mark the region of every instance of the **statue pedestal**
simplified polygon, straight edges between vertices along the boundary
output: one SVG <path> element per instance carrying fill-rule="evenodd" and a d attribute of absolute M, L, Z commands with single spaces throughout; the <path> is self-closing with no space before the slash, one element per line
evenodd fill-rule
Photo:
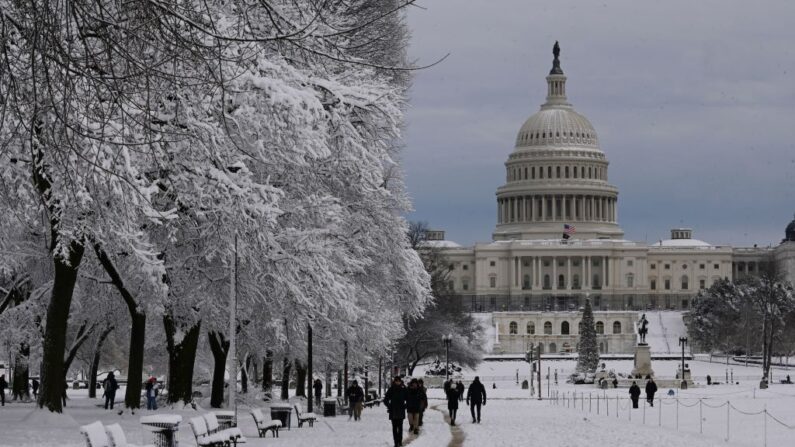
<path fill-rule="evenodd" d="M 634 360 L 634 367 L 631 373 L 633 377 L 640 377 L 644 378 L 648 376 L 654 377 L 654 372 L 651 366 L 651 361 L 650 348 L 648 344 L 638 344 L 635 349 Z"/>

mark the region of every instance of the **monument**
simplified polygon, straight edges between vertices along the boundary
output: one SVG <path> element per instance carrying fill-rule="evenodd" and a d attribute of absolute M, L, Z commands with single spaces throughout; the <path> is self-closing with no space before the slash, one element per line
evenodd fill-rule
<path fill-rule="evenodd" d="M 631 374 L 633 378 L 646 378 L 647 376 L 654 377 L 654 372 L 651 366 L 651 361 L 650 348 L 646 341 L 646 336 L 648 332 L 648 321 L 646 317 L 643 313 L 637 325 L 638 329 L 639 339 L 640 339 L 635 348 L 634 361 L 634 367 Z"/>

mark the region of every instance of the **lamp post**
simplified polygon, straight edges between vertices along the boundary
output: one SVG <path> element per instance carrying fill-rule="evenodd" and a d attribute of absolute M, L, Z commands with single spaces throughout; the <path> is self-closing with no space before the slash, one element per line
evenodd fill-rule
<path fill-rule="evenodd" d="M 313 410 L 313 332 L 311 322 L 307 323 L 308 332 L 307 333 L 307 411 L 312 414 Z"/>
<path fill-rule="evenodd" d="M 681 389 L 687 389 L 687 383 L 685 375 L 685 348 L 688 341 L 687 337 L 679 337 L 679 344 L 682 348 L 681 362 L 681 376 L 682 380 L 681 385 Z"/>
<path fill-rule="evenodd" d="M 446 382 L 450 381 L 449 380 L 449 348 L 452 341 L 452 334 L 442 335 L 442 340 L 445 346 L 446 352 L 446 367 L 445 371 L 446 375 Z"/>

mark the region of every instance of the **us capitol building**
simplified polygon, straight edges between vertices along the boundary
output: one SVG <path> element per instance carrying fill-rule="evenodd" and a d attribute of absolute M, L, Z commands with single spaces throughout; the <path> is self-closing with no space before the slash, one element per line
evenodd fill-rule
<path fill-rule="evenodd" d="M 777 247 L 745 248 L 712 245 L 694 238 L 691 229 L 673 228 L 669 239 L 650 244 L 625 240 L 618 219 L 618 188 L 609 182 L 607 157 L 600 147 L 597 132 L 587 118 L 575 111 L 566 96 L 566 77 L 558 60 L 559 49 L 556 42 L 553 67 L 546 79 L 548 87 L 546 101 L 519 129 L 514 149 L 507 159 L 505 184 L 497 189 L 496 228 L 492 236 L 493 242 L 464 247 L 444 239 L 444 231 L 428 231 L 426 244 L 439 248 L 450 262 L 452 287 L 461 298 L 463 308 L 474 311 L 517 313 L 526 311 L 567 313 L 578 309 L 589 296 L 595 310 L 614 311 L 619 314 L 648 309 L 688 309 L 695 294 L 721 278 L 736 279 L 775 266 L 792 282 L 795 277 L 795 220 L 787 227 L 784 240 Z M 526 318 L 509 317 L 518 327 L 499 327 L 498 333 L 530 333 L 530 325 L 543 324 L 544 317 L 536 322 L 527 313 Z M 621 334 L 631 333 L 629 344 L 634 342 L 634 329 L 631 323 L 638 315 L 634 312 L 615 325 Z M 556 321 L 552 334 L 562 333 Z M 572 320 L 571 335 L 576 333 L 576 321 Z M 605 321 L 609 332 L 615 322 Z M 500 326 L 495 313 L 495 325 Z"/>

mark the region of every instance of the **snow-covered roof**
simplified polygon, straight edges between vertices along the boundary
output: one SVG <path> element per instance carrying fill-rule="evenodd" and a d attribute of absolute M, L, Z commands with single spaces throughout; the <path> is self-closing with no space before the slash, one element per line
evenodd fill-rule
<path fill-rule="evenodd" d="M 421 246 L 433 248 L 459 248 L 462 246 L 456 242 L 445 240 L 429 240 L 421 242 Z"/>
<path fill-rule="evenodd" d="M 654 247 L 711 247 L 712 245 L 706 242 L 696 239 L 667 239 L 652 244 L 649 246 Z"/>

